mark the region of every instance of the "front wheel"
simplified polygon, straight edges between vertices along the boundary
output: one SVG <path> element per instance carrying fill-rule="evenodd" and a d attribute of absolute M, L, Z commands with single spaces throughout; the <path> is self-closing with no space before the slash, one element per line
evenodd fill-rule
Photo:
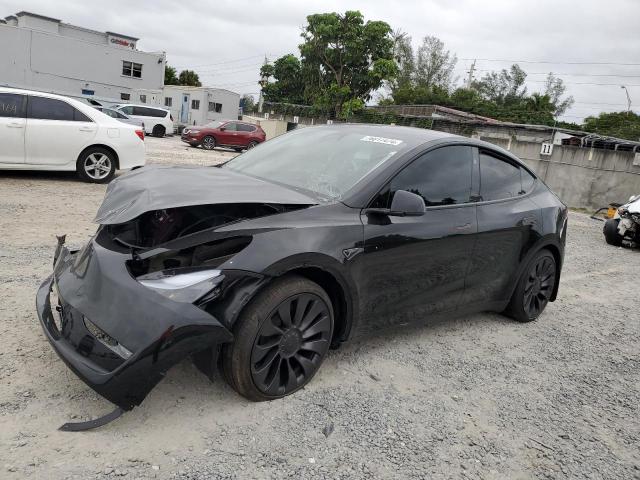
<path fill-rule="evenodd" d="M 113 153 L 103 148 L 98 147 L 94 147 L 86 150 L 81 154 L 77 161 L 76 169 L 79 176 L 82 180 L 93 183 L 106 183 L 110 181 L 115 174 L 116 168 L 116 159 Z"/>
<path fill-rule="evenodd" d="M 249 303 L 242 313 L 234 330 L 234 343 L 224 346 L 222 353 L 222 367 L 225 378 L 238 393 L 253 401 L 261 401 L 279 398 L 290 394 L 305 386 L 315 374 L 326 356 L 331 342 L 334 321 L 331 302 L 325 291 L 317 284 L 299 276 L 290 275 L 277 280 Z"/>
<path fill-rule="evenodd" d="M 607 219 L 603 228 L 603 233 L 607 244 L 615 246 L 621 246 L 623 238 L 618 232 L 619 219 L 612 219 Z"/>
<path fill-rule="evenodd" d="M 555 287 L 556 277 L 556 262 L 554 256 L 547 250 L 540 250 L 528 264 L 520 278 L 511 298 L 509 305 L 505 311 L 508 316 L 520 322 L 527 322 L 535 320 L 544 310 L 551 298 Z"/>
<path fill-rule="evenodd" d="M 212 136 L 205 136 L 202 141 L 202 148 L 208 150 L 212 150 L 214 149 L 216 145 L 216 141 L 214 137 Z"/>

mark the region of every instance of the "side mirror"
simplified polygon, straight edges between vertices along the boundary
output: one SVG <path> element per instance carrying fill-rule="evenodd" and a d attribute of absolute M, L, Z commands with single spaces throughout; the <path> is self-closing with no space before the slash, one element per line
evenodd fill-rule
<path fill-rule="evenodd" d="M 402 190 L 398 190 L 394 194 L 389 214 L 393 216 L 420 216 L 425 214 L 425 203 L 423 198 L 417 194 Z"/>
<path fill-rule="evenodd" d="M 224 127 L 220 127 L 219 129 L 220 131 L 224 131 L 227 129 Z"/>

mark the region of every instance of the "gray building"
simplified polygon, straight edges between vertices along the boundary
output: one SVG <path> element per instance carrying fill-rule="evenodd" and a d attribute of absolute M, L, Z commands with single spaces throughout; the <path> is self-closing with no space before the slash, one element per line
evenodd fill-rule
<path fill-rule="evenodd" d="M 137 38 L 113 32 L 101 32 L 65 23 L 60 20 L 28 12 L 20 12 L 0 20 L 0 85 L 44 91 L 78 98 L 93 99 L 101 103 L 137 102 L 137 90 L 155 91 L 154 97 L 160 100 L 164 81 L 165 52 L 150 53 L 137 50 Z"/>
<path fill-rule="evenodd" d="M 240 94 L 224 89 L 209 87 L 196 87 L 168 85 L 164 88 L 164 97 L 163 102 L 160 106 L 171 110 L 175 122 L 179 125 L 203 125 L 216 120 L 229 120 L 238 118 Z"/>

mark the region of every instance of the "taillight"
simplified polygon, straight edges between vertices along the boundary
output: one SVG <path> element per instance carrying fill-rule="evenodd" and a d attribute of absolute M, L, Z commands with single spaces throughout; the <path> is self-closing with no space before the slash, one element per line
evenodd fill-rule
<path fill-rule="evenodd" d="M 139 138 L 143 141 L 144 141 L 145 133 L 144 135 L 144 130 L 135 130 L 135 132 Z"/>

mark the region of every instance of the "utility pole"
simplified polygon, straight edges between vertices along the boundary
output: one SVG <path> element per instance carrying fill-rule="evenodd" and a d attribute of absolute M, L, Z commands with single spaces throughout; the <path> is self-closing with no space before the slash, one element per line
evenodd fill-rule
<path fill-rule="evenodd" d="M 259 95 L 258 108 L 258 112 L 261 113 L 263 112 L 263 94 L 262 89 L 266 86 L 268 82 L 268 78 L 264 76 L 262 76 L 260 81 L 259 82 L 259 83 L 261 87 Z M 268 59 L 266 53 L 263 64 L 263 65 L 267 65 L 268 63 Z"/>
<path fill-rule="evenodd" d="M 472 64 L 471 63 L 470 69 L 468 73 L 467 86 L 468 89 L 471 89 L 471 87 L 473 79 L 474 70 L 475 70 L 476 61 L 475 58 Z"/>
<path fill-rule="evenodd" d="M 625 85 L 621 85 L 621 88 L 625 90 L 626 95 L 627 99 L 627 115 L 629 115 L 631 110 L 631 99 L 627 88 Z"/>

